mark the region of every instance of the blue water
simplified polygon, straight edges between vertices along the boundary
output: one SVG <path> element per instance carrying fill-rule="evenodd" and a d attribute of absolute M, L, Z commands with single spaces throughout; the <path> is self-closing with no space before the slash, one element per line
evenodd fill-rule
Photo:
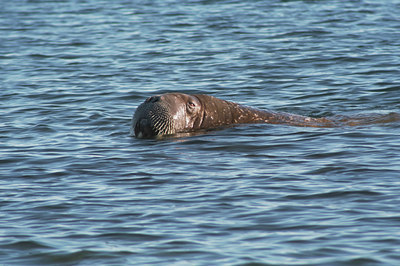
<path fill-rule="evenodd" d="M 0 8 L 0 264 L 9 265 L 388 265 L 400 265 L 400 122 L 337 128 L 309 128 L 280 125 L 242 125 L 188 137 L 162 140 L 142 140 L 129 136 L 130 121 L 135 108 L 147 97 L 164 92 L 204 93 L 255 107 L 319 117 L 324 116 L 400 112 L 400 2 L 395 0 L 313 1 L 239 1 L 235 0 L 159 1 L 26 1 L 2 1 Z"/>

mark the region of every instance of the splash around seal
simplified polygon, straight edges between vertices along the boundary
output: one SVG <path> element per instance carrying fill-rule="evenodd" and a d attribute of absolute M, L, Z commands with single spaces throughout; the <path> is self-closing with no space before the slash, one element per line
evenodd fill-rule
<path fill-rule="evenodd" d="M 150 138 L 176 134 L 216 128 L 223 126 L 248 123 L 259 123 L 282 124 L 307 127 L 326 127 L 353 126 L 380 123 L 388 123 L 400 120 L 400 115 L 397 113 L 360 115 L 351 117 L 345 116 L 340 116 L 316 118 L 281 112 L 274 112 L 266 110 L 260 110 L 217 98 L 209 95 L 199 94 L 192 95 L 181 93 L 165 93 L 167 94 L 158 95 L 147 98 L 137 109 L 132 119 L 131 134 L 139 138 Z"/>

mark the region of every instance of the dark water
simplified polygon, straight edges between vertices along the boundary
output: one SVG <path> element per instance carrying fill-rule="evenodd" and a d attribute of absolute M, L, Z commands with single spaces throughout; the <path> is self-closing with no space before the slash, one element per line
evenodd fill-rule
<path fill-rule="evenodd" d="M 166 92 L 205 93 L 256 107 L 313 116 L 346 115 L 373 112 L 384 113 L 400 111 L 400 1 L 372 1 L 199 1 L 2 1 L 0 8 L 0 97 L 0 265 L 251 265 L 399 265 L 400 258 L 400 123 L 338 128 L 307 128 L 278 125 L 244 125 L 190 137 L 161 140 L 139 140 L 129 136 L 129 123 L 135 108 L 148 96 Z"/>

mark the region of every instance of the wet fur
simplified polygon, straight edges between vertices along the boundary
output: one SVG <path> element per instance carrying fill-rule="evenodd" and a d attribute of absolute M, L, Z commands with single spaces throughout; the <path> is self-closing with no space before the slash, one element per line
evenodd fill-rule
<path fill-rule="evenodd" d="M 309 127 L 327 127 L 352 126 L 379 123 L 386 123 L 400 120 L 400 115 L 396 113 L 383 114 L 372 114 L 352 117 L 342 116 L 315 118 L 282 112 L 275 112 L 264 110 L 260 110 L 217 98 L 209 95 L 199 94 L 191 95 L 179 93 L 168 93 L 155 96 L 149 98 L 137 108 L 132 121 L 131 133 L 139 137 L 152 137 L 180 133 L 191 132 L 204 129 L 211 129 L 229 125 L 252 123 L 286 124 L 287 125 Z"/>

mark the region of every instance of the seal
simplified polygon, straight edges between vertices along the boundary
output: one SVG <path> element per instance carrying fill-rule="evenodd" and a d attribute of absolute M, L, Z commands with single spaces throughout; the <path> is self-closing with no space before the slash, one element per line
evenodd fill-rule
<path fill-rule="evenodd" d="M 358 125 L 366 123 L 371 123 L 388 122 L 400 120 L 400 114 L 392 113 L 387 116 L 373 119 L 368 116 L 368 119 L 361 117 L 351 118 L 344 116 L 328 118 L 316 118 L 281 112 L 275 112 L 267 110 L 260 110 L 217 98 L 209 95 L 199 94 L 192 95 L 181 93 L 165 93 L 167 94 L 158 95 L 147 98 L 143 103 L 139 105 L 132 119 L 131 130 L 131 134 L 139 138 L 151 138 L 180 133 L 184 133 L 217 128 L 230 125 L 252 123 L 286 124 L 287 125 L 307 127 L 335 127 L 343 125 Z"/>

